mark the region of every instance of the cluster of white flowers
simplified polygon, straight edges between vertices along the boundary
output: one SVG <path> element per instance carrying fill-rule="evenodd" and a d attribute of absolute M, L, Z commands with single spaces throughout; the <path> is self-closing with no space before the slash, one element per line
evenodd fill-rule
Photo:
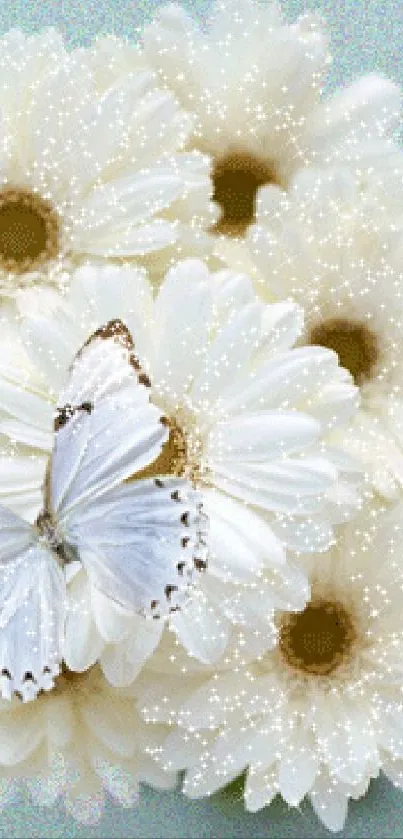
<path fill-rule="evenodd" d="M 307 796 L 329 831 L 343 828 L 349 799 L 361 797 L 381 770 L 403 789 L 403 151 L 399 148 L 400 92 L 392 82 L 372 73 L 326 99 L 322 89 L 330 57 L 324 24 L 311 13 L 289 24 L 275 3 L 256 0 L 217 0 L 203 28 L 177 4 L 163 7 L 135 44 L 104 36 L 87 48 L 67 51 L 58 33 L 50 29 L 29 37 L 15 30 L 0 40 L 0 805 L 6 806 L 21 793 L 42 806 L 60 800 L 77 819 L 91 824 L 100 817 L 105 790 L 123 806 L 134 806 L 141 781 L 168 789 L 184 770 L 183 794 L 203 798 L 242 776 L 245 808 L 257 812 L 279 794 L 294 808 Z M 93 486 L 91 472 L 115 487 L 113 505 L 100 493 L 89 499 L 91 511 L 74 541 L 54 526 L 54 471 L 62 465 L 71 486 L 82 467 L 81 496 Z M 38 550 L 25 554 L 27 533 L 35 532 L 42 548 L 46 535 L 66 590 L 59 663 L 47 658 L 53 636 L 51 590 L 35 592 L 35 561 L 41 589 Z M 183 598 L 156 619 L 137 607 L 136 590 L 158 591 L 164 582 L 167 601 L 178 587 L 163 577 L 167 554 L 180 576 L 193 532 L 193 573 Z M 101 378 L 95 335 L 117 342 L 131 335 L 130 373 L 150 403 L 128 404 L 135 387 L 119 381 L 105 354 Z M 150 489 L 171 483 L 197 495 L 199 516 L 193 530 L 183 512 L 180 548 L 172 540 L 176 522 L 167 503 L 156 503 Z M 75 434 L 74 451 L 57 437 L 78 420 L 102 415 L 101 394 L 111 380 L 122 420 L 98 424 L 91 439 Z M 94 404 L 75 391 L 78 358 L 84 358 Z M 140 413 L 136 441 L 123 452 L 119 428 Z M 71 562 L 65 541 L 80 547 Z M 120 499 L 125 499 L 125 519 L 118 517 Z M 102 542 L 102 519 L 111 524 Z M 182 501 L 176 488 L 169 498 Z"/>

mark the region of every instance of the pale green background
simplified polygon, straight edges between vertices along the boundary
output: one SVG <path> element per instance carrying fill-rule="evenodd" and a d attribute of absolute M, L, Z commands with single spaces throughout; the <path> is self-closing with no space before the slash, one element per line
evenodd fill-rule
<path fill-rule="evenodd" d="M 127 811 L 109 806 L 102 822 L 96 828 L 80 828 L 73 820 L 65 818 L 61 810 L 43 810 L 27 807 L 12 808 L 0 815 L 0 837 L 127 837 L 165 839 L 207 839 L 211 837 L 265 837 L 305 839 L 331 836 L 319 823 L 308 806 L 303 806 L 300 812 L 289 810 L 283 803 L 277 802 L 269 809 L 255 816 L 243 814 L 241 807 L 236 807 L 230 817 L 208 802 L 191 802 L 174 793 L 157 793 L 146 789 L 139 810 Z M 403 79 L 403 21 L 402 0 L 283 0 L 285 12 L 292 19 L 302 11 L 315 8 L 320 10 L 328 21 L 331 34 L 334 59 L 329 81 L 329 89 L 348 81 L 364 71 L 377 70 L 402 83 Z M 158 0 L 119 0 L 15 0 L 0 0 L 0 33 L 17 26 L 31 32 L 51 23 L 61 29 L 70 45 L 86 44 L 99 32 L 113 32 L 126 36 L 134 36 L 136 28 L 161 4 Z M 373 783 L 366 799 L 351 804 L 347 826 L 339 837 L 377 837 L 399 839 L 403 838 L 403 795 L 383 779 Z M 200 16 L 210 5 L 209 0 L 188 1 L 185 5 Z"/>

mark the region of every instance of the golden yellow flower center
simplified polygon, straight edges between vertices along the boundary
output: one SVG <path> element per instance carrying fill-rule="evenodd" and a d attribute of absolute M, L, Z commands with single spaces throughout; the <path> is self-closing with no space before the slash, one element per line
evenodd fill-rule
<path fill-rule="evenodd" d="M 188 447 L 186 437 L 184 432 L 174 420 L 166 420 L 169 424 L 169 437 L 167 441 L 164 445 L 158 458 L 151 464 L 136 474 L 135 478 L 148 478 L 157 477 L 163 475 L 172 475 L 178 477 L 184 476 L 188 462 Z"/>
<path fill-rule="evenodd" d="M 0 267 L 9 272 L 21 274 L 34 270 L 56 257 L 59 251 L 60 224 L 58 215 L 50 203 L 36 194 L 27 190 L 9 187 L 5 187 L 0 192 Z"/>
<path fill-rule="evenodd" d="M 317 600 L 308 604 L 303 612 L 286 615 L 281 622 L 279 637 L 279 648 L 282 656 L 287 663 L 294 668 L 305 673 L 315 675 L 330 675 L 349 656 L 355 637 L 354 620 L 341 603 L 335 601 Z"/>
<path fill-rule="evenodd" d="M 215 227 L 216 232 L 232 236 L 243 235 L 250 224 L 255 220 L 256 204 L 256 195 L 259 188 L 266 184 L 278 182 L 274 168 L 265 161 L 251 154 L 240 152 L 232 152 L 216 161 L 213 172 L 213 181 L 214 187 L 213 200 L 220 205 L 222 212 L 221 216 Z"/>
<path fill-rule="evenodd" d="M 313 327 L 309 335 L 309 343 L 319 345 L 334 350 L 338 355 L 340 365 L 350 372 L 356 384 L 360 385 L 370 379 L 379 357 L 379 349 L 376 337 L 366 324 L 341 318 L 332 318 Z"/>

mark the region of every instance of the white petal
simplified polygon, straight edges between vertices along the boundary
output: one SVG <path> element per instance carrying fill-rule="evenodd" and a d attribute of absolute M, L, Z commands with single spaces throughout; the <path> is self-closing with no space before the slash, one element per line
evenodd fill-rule
<path fill-rule="evenodd" d="M 28 521 L 34 521 L 43 506 L 43 492 L 42 487 L 45 476 L 47 461 L 46 457 L 25 454 L 0 456 L 0 501 Z"/>
<path fill-rule="evenodd" d="M 176 175 L 173 168 L 155 166 L 150 170 L 125 176 L 108 184 L 104 184 L 91 192 L 83 207 L 84 216 L 88 221 L 88 231 L 83 237 L 81 249 L 85 251 L 87 241 L 90 242 L 94 231 L 96 238 L 102 235 L 110 235 L 115 225 L 119 228 L 127 221 L 130 227 L 148 222 L 153 215 L 164 209 L 180 196 L 183 189 L 182 180 Z"/>
<path fill-rule="evenodd" d="M 270 702 L 270 693 L 267 687 L 267 681 L 261 680 L 257 683 L 248 681 L 243 674 L 232 672 L 227 673 L 223 672 L 210 681 L 202 683 L 201 687 L 193 691 L 188 700 L 183 703 L 179 716 L 180 722 L 188 727 L 203 728 L 212 728 L 227 722 L 228 715 L 237 709 L 244 720 L 246 706 L 249 700 L 259 703 L 260 692 L 265 695 Z"/>
<path fill-rule="evenodd" d="M 113 686 L 119 687 L 131 684 L 137 676 L 145 662 L 153 653 L 160 639 L 163 629 L 163 622 L 136 616 L 133 620 L 130 637 L 116 646 L 107 646 L 101 654 L 100 662 L 104 675 Z"/>
<path fill-rule="evenodd" d="M 188 653 L 203 662 L 212 664 L 220 658 L 227 644 L 229 630 L 228 623 L 224 616 L 220 616 L 215 607 L 211 605 L 201 589 L 195 591 L 188 604 L 170 617 L 170 625 Z"/>
<path fill-rule="evenodd" d="M 50 453 L 52 448 L 52 435 L 50 431 L 38 429 L 26 423 L 12 420 L 4 419 L 0 421 L 0 434 L 4 434 L 13 443 L 18 443 L 28 447 L 41 450 Z"/>
<path fill-rule="evenodd" d="M 329 695 L 319 704 L 320 710 L 315 717 L 316 722 L 317 740 L 324 758 L 333 776 L 347 784 L 358 784 L 366 777 L 368 763 L 377 758 L 377 751 L 375 735 L 371 725 L 371 714 L 370 709 L 364 701 L 359 705 L 343 696 L 339 697 Z"/>
<path fill-rule="evenodd" d="M 337 374 L 337 356 L 332 351 L 317 346 L 297 348 L 271 358 L 262 358 L 262 363 L 253 377 L 249 374 L 241 390 L 238 381 L 223 394 L 222 401 L 226 409 L 232 412 L 268 409 L 289 410 L 290 406 L 303 411 L 306 407 L 307 400 L 312 404 L 312 395 L 320 392 L 328 381 L 334 379 Z"/>
<path fill-rule="evenodd" d="M 42 373 L 47 384 L 51 395 L 55 398 L 64 385 L 69 368 L 74 359 L 75 354 L 82 344 L 81 336 L 73 317 L 67 307 L 63 309 L 61 300 L 59 307 L 53 314 L 46 317 L 39 315 L 31 317 L 27 316 L 24 320 L 22 328 L 22 334 L 25 346 L 29 355 L 38 369 Z"/>
<path fill-rule="evenodd" d="M 6 766 L 10 766 L 23 761 L 34 752 L 44 738 L 44 733 L 40 717 L 38 718 L 36 714 L 32 712 L 30 706 L 28 712 L 23 705 L 21 708 L 16 708 L 10 709 L 9 713 L 2 714 L 0 718 L 0 763 Z"/>
<path fill-rule="evenodd" d="M 300 731 L 294 733 L 286 751 L 282 756 L 279 765 L 278 772 L 280 792 L 283 797 L 290 806 L 297 806 L 309 791 L 314 783 L 319 767 L 319 758 L 315 751 L 315 744 L 306 732 Z"/>
<path fill-rule="evenodd" d="M 194 373 L 199 367 L 199 357 L 212 316 L 213 298 L 207 267 L 199 260 L 186 260 L 172 268 L 168 273 L 156 299 L 154 314 L 157 327 L 156 337 L 158 353 L 153 366 L 153 373 L 156 381 L 167 384 L 171 390 L 171 398 L 181 398 L 192 381 Z"/>
<path fill-rule="evenodd" d="M 235 777 L 241 774 L 251 761 L 252 749 L 253 729 L 247 725 L 239 729 L 226 731 L 225 729 L 219 732 L 215 740 L 214 744 L 210 747 L 209 752 L 216 762 L 223 779 Z"/>
<path fill-rule="evenodd" d="M 285 554 L 281 543 L 274 535 L 269 525 L 259 516 L 245 505 L 217 491 L 208 490 L 203 493 L 204 510 L 209 517 L 210 529 L 210 550 L 209 571 L 223 579 L 244 582 L 252 579 L 265 567 L 282 567 L 285 562 Z"/>
<path fill-rule="evenodd" d="M 86 265 L 80 268 L 72 275 L 69 298 L 73 311 L 85 311 L 85 324 L 88 328 L 84 340 L 88 337 L 89 331 L 93 332 L 98 328 L 111 320 L 120 319 L 127 325 L 131 332 L 137 348 L 147 346 L 144 336 L 149 336 L 148 320 L 151 316 L 153 301 L 151 287 L 143 270 L 132 265 L 122 266 L 101 264 L 96 266 Z"/>
<path fill-rule="evenodd" d="M 164 742 L 164 767 L 172 771 L 180 771 L 188 768 L 197 762 L 208 742 L 209 734 L 204 732 L 202 734 L 198 733 L 194 735 L 176 728 L 168 736 Z"/>
<path fill-rule="evenodd" d="M 91 587 L 85 572 L 81 571 L 73 580 L 68 589 L 68 608 L 66 620 L 65 631 L 64 658 L 71 671 L 85 671 L 94 664 L 100 655 L 105 643 L 98 631 L 94 622 L 91 603 Z M 79 631 L 76 630 L 79 621 Z"/>
<path fill-rule="evenodd" d="M 315 442 L 320 433 L 320 425 L 309 416 L 301 413 L 266 411 L 257 411 L 251 414 L 235 417 L 230 420 L 218 423 L 216 428 L 209 437 L 208 450 L 212 462 L 235 464 L 240 462 L 249 463 L 267 461 L 282 457 L 295 451 L 300 452 L 305 448 Z"/>
<path fill-rule="evenodd" d="M 183 793 L 188 797 L 192 799 L 199 798 L 211 795 L 236 777 L 237 773 L 225 775 L 217 773 L 214 761 L 207 758 L 201 762 L 195 767 L 190 767 L 186 774 L 183 786 Z"/>
<path fill-rule="evenodd" d="M 347 816 L 348 804 L 348 796 L 339 790 L 337 783 L 331 781 L 325 774 L 321 774 L 316 779 L 313 789 L 311 790 L 310 797 L 313 808 L 321 822 L 330 830 L 336 832 L 342 830 Z"/>
<path fill-rule="evenodd" d="M 147 755 L 143 755 L 141 759 L 141 772 L 139 773 L 141 777 L 141 781 L 159 789 L 171 789 L 177 785 L 177 777 L 175 773 L 165 771 L 151 758 Z"/>
<path fill-rule="evenodd" d="M 245 305 L 239 310 L 232 310 L 213 340 L 210 344 L 206 356 L 202 361 L 201 369 L 192 387 L 192 400 L 202 403 L 207 394 L 209 401 L 213 402 L 235 378 L 239 370 L 246 366 L 260 338 L 261 308 L 257 303 L 252 303 Z"/>
<path fill-rule="evenodd" d="M 160 219 L 156 219 L 148 223 L 140 224 L 135 226 L 125 225 L 116 226 L 114 230 L 107 235 L 94 235 L 86 242 L 85 249 L 86 253 L 93 256 L 110 257 L 132 257 L 151 253 L 155 250 L 159 250 L 173 244 L 176 240 L 177 236 L 174 223 Z"/>
<path fill-rule="evenodd" d="M 346 88 L 337 92 L 321 107 L 325 116 L 324 122 L 330 143 L 334 143 L 334 139 L 338 139 L 343 150 L 347 153 L 351 144 L 350 139 L 353 131 L 355 140 L 354 146 L 357 147 L 357 136 L 361 140 L 373 138 L 383 138 L 388 131 L 397 125 L 400 111 L 400 92 L 398 86 L 391 81 L 374 74 L 369 74 L 362 77 Z M 349 121 L 352 127 L 348 131 Z"/>
<path fill-rule="evenodd" d="M 334 543 L 334 534 L 330 523 L 324 519 L 322 520 L 319 516 L 301 517 L 290 515 L 277 515 L 271 524 L 273 532 L 285 545 L 291 549 L 301 553 L 324 552 Z"/>
<path fill-rule="evenodd" d="M 49 431 L 51 427 L 52 409 L 48 401 L 32 392 L 17 385 L 12 384 L 0 378 L 0 407 L 6 412 L 17 420 L 26 425 L 33 428 L 33 433 L 38 432 L 44 433 Z"/>
<path fill-rule="evenodd" d="M 127 701 L 121 700 L 117 694 L 113 702 L 110 697 L 106 698 L 93 695 L 90 702 L 86 703 L 82 708 L 82 715 L 91 732 L 114 753 L 128 759 L 133 755 L 136 745 L 135 736 L 138 719 L 134 708 L 130 711 Z M 130 727 L 133 733 L 131 737 L 126 736 Z"/>
<path fill-rule="evenodd" d="M 205 680 L 204 675 L 188 673 L 184 681 L 178 680 L 177 674 L 173 674 L 171 670 L 169 675 L 161 673 L 152 674 L 148 670 L 142 674 L 136 682 L 136 687 L 139 691 L 138 708 L 140 713 L 146 722 L 161 723 L 176 723 L 179 717 L 188 717 L 183 711 L 184 705 L 193 692 L 198 691 Z"/>
<path fill-rule="evenodd" d="M 276 768 L 264 770 L 257 770 L 250 768 L 247 776 L 244 795 L 245 801 L 245 807 L 248 812 L 256 812 L 271 803 L 279 791 L 279 788 Z"/>
<path fill-rule="evenodd" d="M 47 735 L 51 744 L 57 748 L 62 748 L 68 745 L 72 740 L 76 728 L 75 709 L 71 701 L 69 696 L 59 696 L 55 695 L 50 698 L 46 705 L 46 721 Z"/>
<path fill-rule="evenodd" d="M 95 622 L 98 630 L 104 641 L 110 644 L 117 644 L 130 632 L 133 626 L 134 617 L 132 613 L 124 609 L 112 600 L 105 594 L 94 586 L 91 586 L 91 603 Z"/>

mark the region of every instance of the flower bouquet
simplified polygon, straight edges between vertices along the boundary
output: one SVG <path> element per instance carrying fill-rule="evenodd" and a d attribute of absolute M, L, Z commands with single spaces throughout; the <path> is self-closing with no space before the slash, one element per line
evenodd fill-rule
<path fill-rule="evenodd" d="M 184 795 L 202 799 L 234 783 L 247 811 L 259 811 L 279 795 L 293 808 L 306 797 L 329 831 L 342 830 L 350 798 L 360 798 L 380 771 L 403 788 L 403 153 L 399 146 L 400 94 L 395 84 L 373 73 L 326 98 L 322 90 L 330 57 L 324 22 L 310 13 L 290 25 L 273 2 L 217 1 L 203 27 L 178 5 L 166 5 L 133 42 L 103 36 L 88 47 L 68 50 L 54 29 L 27 36 L 14 29 L 0 41 L 0 802 L 5 807 L 22 795 L 45 807 L 60 799 L 77 820 L 91 825 L 101 816 L 105 792 L 127 808 L 136 803 L 140 782 L 169 789 L 182 777 Z"/>

